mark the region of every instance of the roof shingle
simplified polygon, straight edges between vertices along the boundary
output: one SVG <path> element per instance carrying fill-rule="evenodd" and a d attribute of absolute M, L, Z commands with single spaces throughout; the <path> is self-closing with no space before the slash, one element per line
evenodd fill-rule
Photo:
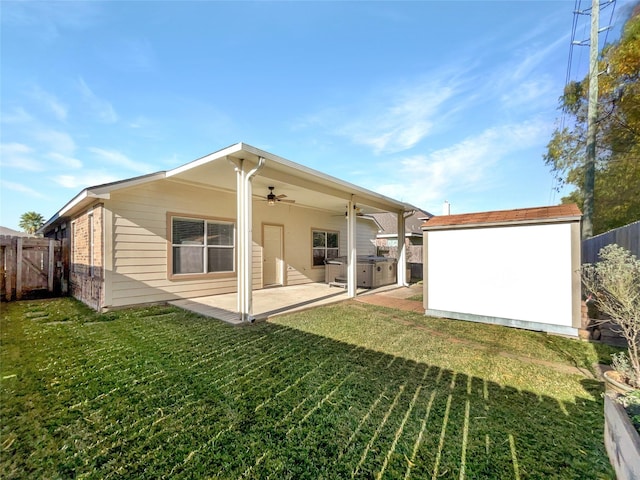
<path fill-rule="evenodd" d="M 573 218 L 580 218 L 582 214 L 580 210 L 576 204 L 561 204 L 563 205 L 507 210 L 482 212 L 476 213 L 435 216 L 423 223 L 422 228 L 425 229 L 479 225 L 494 224 L 519 223 L 544 223 L 549 221 L 562 220 Z"/>

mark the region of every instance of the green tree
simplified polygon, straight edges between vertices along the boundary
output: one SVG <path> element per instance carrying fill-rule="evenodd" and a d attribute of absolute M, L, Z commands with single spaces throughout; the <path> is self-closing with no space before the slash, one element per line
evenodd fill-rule
<path fill-rule="evenodd" d="M 43 225 L 45 221 L 44 217 L 40 214 L 32 211 L 28 211 L 30 212 L 23 213 L 20 218 L 19 227 L 29 234 L 33 234 Z"/>
<path fill-rule="evenodd" d="M 599 78 L 597 157 L 594 199 L 594 235 L 640 219 L 640 3 L 635 8 L 626 23 L 619 41 L 604 47 L 599 60 L 599 71 L 604 72 Z M 579 205 L 583 205 L 584 189 L 584 166 L 586 148 L 588 75 L 582 81 L 568 83 L 560 100 L 560 108 L 569 120 L 570 125 L 555 130 L 548 145 L 544 159 L 560 182 L 560 186 L 571 185 L 576 189 L 562 199 L 563 203 L 575 202 Z"/>

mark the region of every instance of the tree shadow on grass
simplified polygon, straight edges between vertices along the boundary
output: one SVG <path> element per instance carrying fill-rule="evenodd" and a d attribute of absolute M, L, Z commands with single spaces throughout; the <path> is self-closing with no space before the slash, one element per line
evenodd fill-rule
<path fill-rule="evenodd" d="M 394 356 L 267 322 L 240 329 L 172 309 L 153 317 L 131 310 L 123 318 L 90 327 L 25 323 L 23 339 L 17 329 L 10 341 L 23 344 L 38 338 L 32 358 L 14 359 L 1 370 L 15 368 L 22 378 L 2 388 L 3 457 L 1 466 L 9 479 L 30 475 L 35 477 L 144 478 L 353 478 L 581 478 L 614 478 L 603 447 L 602 387 L 596 382 L 582 381 L 591 397 L 568 402 L 515 389 L 447 369 Z"/>

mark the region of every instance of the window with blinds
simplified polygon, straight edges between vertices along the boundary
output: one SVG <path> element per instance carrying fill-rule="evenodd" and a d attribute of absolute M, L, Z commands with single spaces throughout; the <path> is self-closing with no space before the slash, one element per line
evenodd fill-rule
<path fill-rule="evenodd" d="M 210 220 L 176 217 L 172 217 L 172 235 L 173 274 L 194 274 L 234 272 L 235 267 L 235 223 Z"/>

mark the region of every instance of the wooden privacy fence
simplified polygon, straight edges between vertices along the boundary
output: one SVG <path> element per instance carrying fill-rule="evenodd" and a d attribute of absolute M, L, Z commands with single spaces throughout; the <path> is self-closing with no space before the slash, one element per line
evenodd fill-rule
<path fill-rule="evenodd" d="M 599 260 L 598 253 L 604 246 L 615 243 L 628 250 L 638 258 L 640 258 L 640 221 L 627 225 L 587 239 L 582 242 L 582 263 L 595 263 Z"/>
<path fill-rule="evenodd" d="M 2 300 L 10 300 L 39 295 L 54 295 L 66 293 L 67 283 L 63 273 L 69 270 L 65 266 L 62 241 L 58 240 L 28 237 L 0 236 L 0 295 Z"/>

